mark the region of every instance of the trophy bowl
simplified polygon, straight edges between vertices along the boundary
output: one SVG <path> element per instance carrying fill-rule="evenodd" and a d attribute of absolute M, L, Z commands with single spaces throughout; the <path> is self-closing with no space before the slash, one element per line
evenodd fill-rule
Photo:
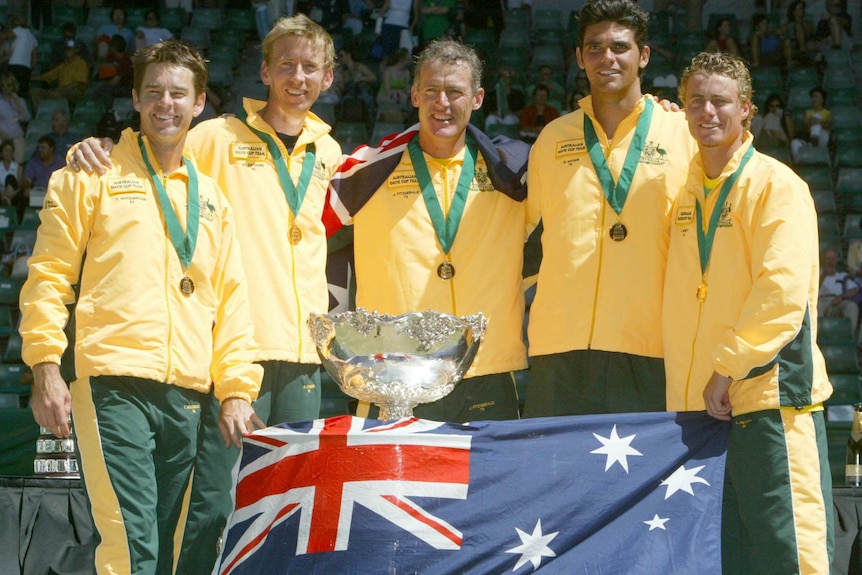
<path fill-rule="evenodd" d="M 309 327 L 324 367 L 347 395 L 379 406 L 381 421 L 411 417 L 413 408 L 422 403 L 432 402 L 449 394 L 471 365 L 485 332 L 486 318 L 481 314 L 461 317 L 430 311 L 409 313 L 395 316 L 359 309 L 334 315 L 310 313 Z"/>

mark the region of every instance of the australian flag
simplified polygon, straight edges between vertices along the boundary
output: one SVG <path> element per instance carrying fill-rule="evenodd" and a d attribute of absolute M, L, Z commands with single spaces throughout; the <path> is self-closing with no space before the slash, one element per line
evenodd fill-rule
<path fill-rule="evenodd" d="M 597 574 L 721 574 L 720 525 L 725 456 L 729 426 L 700 412 L 623 414 L 450 424 L 412 418 L 388 422 L 346 416 L 267 428 L 245 438 L 241 459 L 235 469 L 234 510 L 225 529 L 223 550 L 215 571 L 218 575 L 372 575 Z"/>

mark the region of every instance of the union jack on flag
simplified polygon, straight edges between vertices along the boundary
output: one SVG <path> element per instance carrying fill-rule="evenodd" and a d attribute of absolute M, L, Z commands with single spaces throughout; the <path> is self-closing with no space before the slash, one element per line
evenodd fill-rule
<path fill-rule="evenodd" d="M 386 422 L 346 416 L 267 428 L 245 438 L 242 455 L 235 470 L 234 509 L 225 531 L 223 550 L 215 572 L 220 575 L 279 574 L 400 574 L 607 573 L 720 574 L 720 523 L 725 451 L 729 426 L 702 413 L 644 413 L 453 424 L 414 419 Z"/>

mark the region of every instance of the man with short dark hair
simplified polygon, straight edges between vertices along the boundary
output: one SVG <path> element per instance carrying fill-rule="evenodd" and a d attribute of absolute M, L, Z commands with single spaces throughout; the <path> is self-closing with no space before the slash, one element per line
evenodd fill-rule
<path fill-rule="evenodd" d="M 580 11 L 577 61 L 589 78 L 591 95 L 581 101 L 581 108 L 546 125 L 531 150 L 527 206 L 529 224 L 543 223 L 543 257 L 538 275 L 537 292 L 530 309 L 529 332 L 531 367 L 525 412 L 528 417 L 542 416 L 665 410 L 665 382 L 661 333 L 661 300 L 673 193 L 684 181 L 695 148 L 682 114 L 666 111 L 641 91 L 641 76 L 649 61 L 650 49 L 647 43 L 648 15 L 632 0 L 592 0 Z"/>
<path fill-rule="evenodd" d="M 181 536 L 187 489 L 196 461 L 201 406 L 212 389 L 221 406 L 218 425 L 224 444 L 239 447 L 241 436 L 264 424 L 250 407 L 259 390 L 262 369 L 253 363 L 255 351 L 245 277 L 234 232 L 233 212 L 214 181 L 200 173 L 184 142 L 191 122 L 204 108 L 207 71 L 202 57 L 186 45 L 173 41 L 146 48 L 136 55 L 134 104 L 141 116 L 141 133 L 126 129 L 112 154 L 112 166 L 102 177 L 63 169 L 49 184 L 27 281 L 21 292 L 23 358 L 34 373 L 32 407 L 36 421 L 59 437 L 69 436 L 72 414 L 82 473 L 100 542 L 95 553 L 95 573 L 173 573 L 175 536 Z M 64 331 L 76 283 L 81 287 L 76 304 L 75 365 L 77 376 L 70 389 L 60 376 L 59 361 L 68 343 Z"/>

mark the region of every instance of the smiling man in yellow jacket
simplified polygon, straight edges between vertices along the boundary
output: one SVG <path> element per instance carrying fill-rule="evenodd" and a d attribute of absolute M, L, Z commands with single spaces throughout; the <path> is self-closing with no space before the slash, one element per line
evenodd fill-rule
<path fill-rule="evenodd" d="M 171 573 L 174 563 L 173 536 L 181 533 L 186 491 L 195 463 L 201 407 L 212 387 L 221 407 L 219 423 L 223 444 L 240 446 L 240 436 L 263 424 L 250 406 L 258 394 L 263 370 L 257 365 L 245 281 L 231 209 L 215 183 L 199 171 L 185 144 L 189 124 L 204 108 L 207 73 L 202 57 L 184 44 L 172 41 L 149 47 L 136 54 L 133 101 L 141 116 L 141 133 L 126 129 L 113 153 L 113 166 L 102 176 L 79 174 L 68 168 L 54 174 L 48 188 L 28 277 L 21 293 L 23 357 L 34 373 L 32 408 L 37 422 L 61 437 L 69 435 L 69 415 L 73 415 L 82 472 L 100 542 L 94 557 L 97 573 Z M 77 377 L 69 390 L 59 374 L 59 362 L 67 343 L 63 330 L 68 318 L 66 306 L 74 300 L 73 285 L 81 283 L 76 309 L 75 362 Z"/>
<path fill-rule="evenodd" d="M 817 220 L 808 186 L 785 165 L 754 150 L 749 126 L 755 113 L 750 74 L 741 59 L 722 53 L 701 53 L 684 73 L 679 89 L 690 130 L 700 146 L 685 186 L 675 199 L 665 286 L 663 313 L 668 410 L 705 410 L 715 418 L 732 421 L 722 513 L 723 574 L 728 575 L 816 574 L 829 572 L 833 537 L 831 488 L 822 402 L 832 393 L 823 358 L 815 342 L 819 278 Z"/>

